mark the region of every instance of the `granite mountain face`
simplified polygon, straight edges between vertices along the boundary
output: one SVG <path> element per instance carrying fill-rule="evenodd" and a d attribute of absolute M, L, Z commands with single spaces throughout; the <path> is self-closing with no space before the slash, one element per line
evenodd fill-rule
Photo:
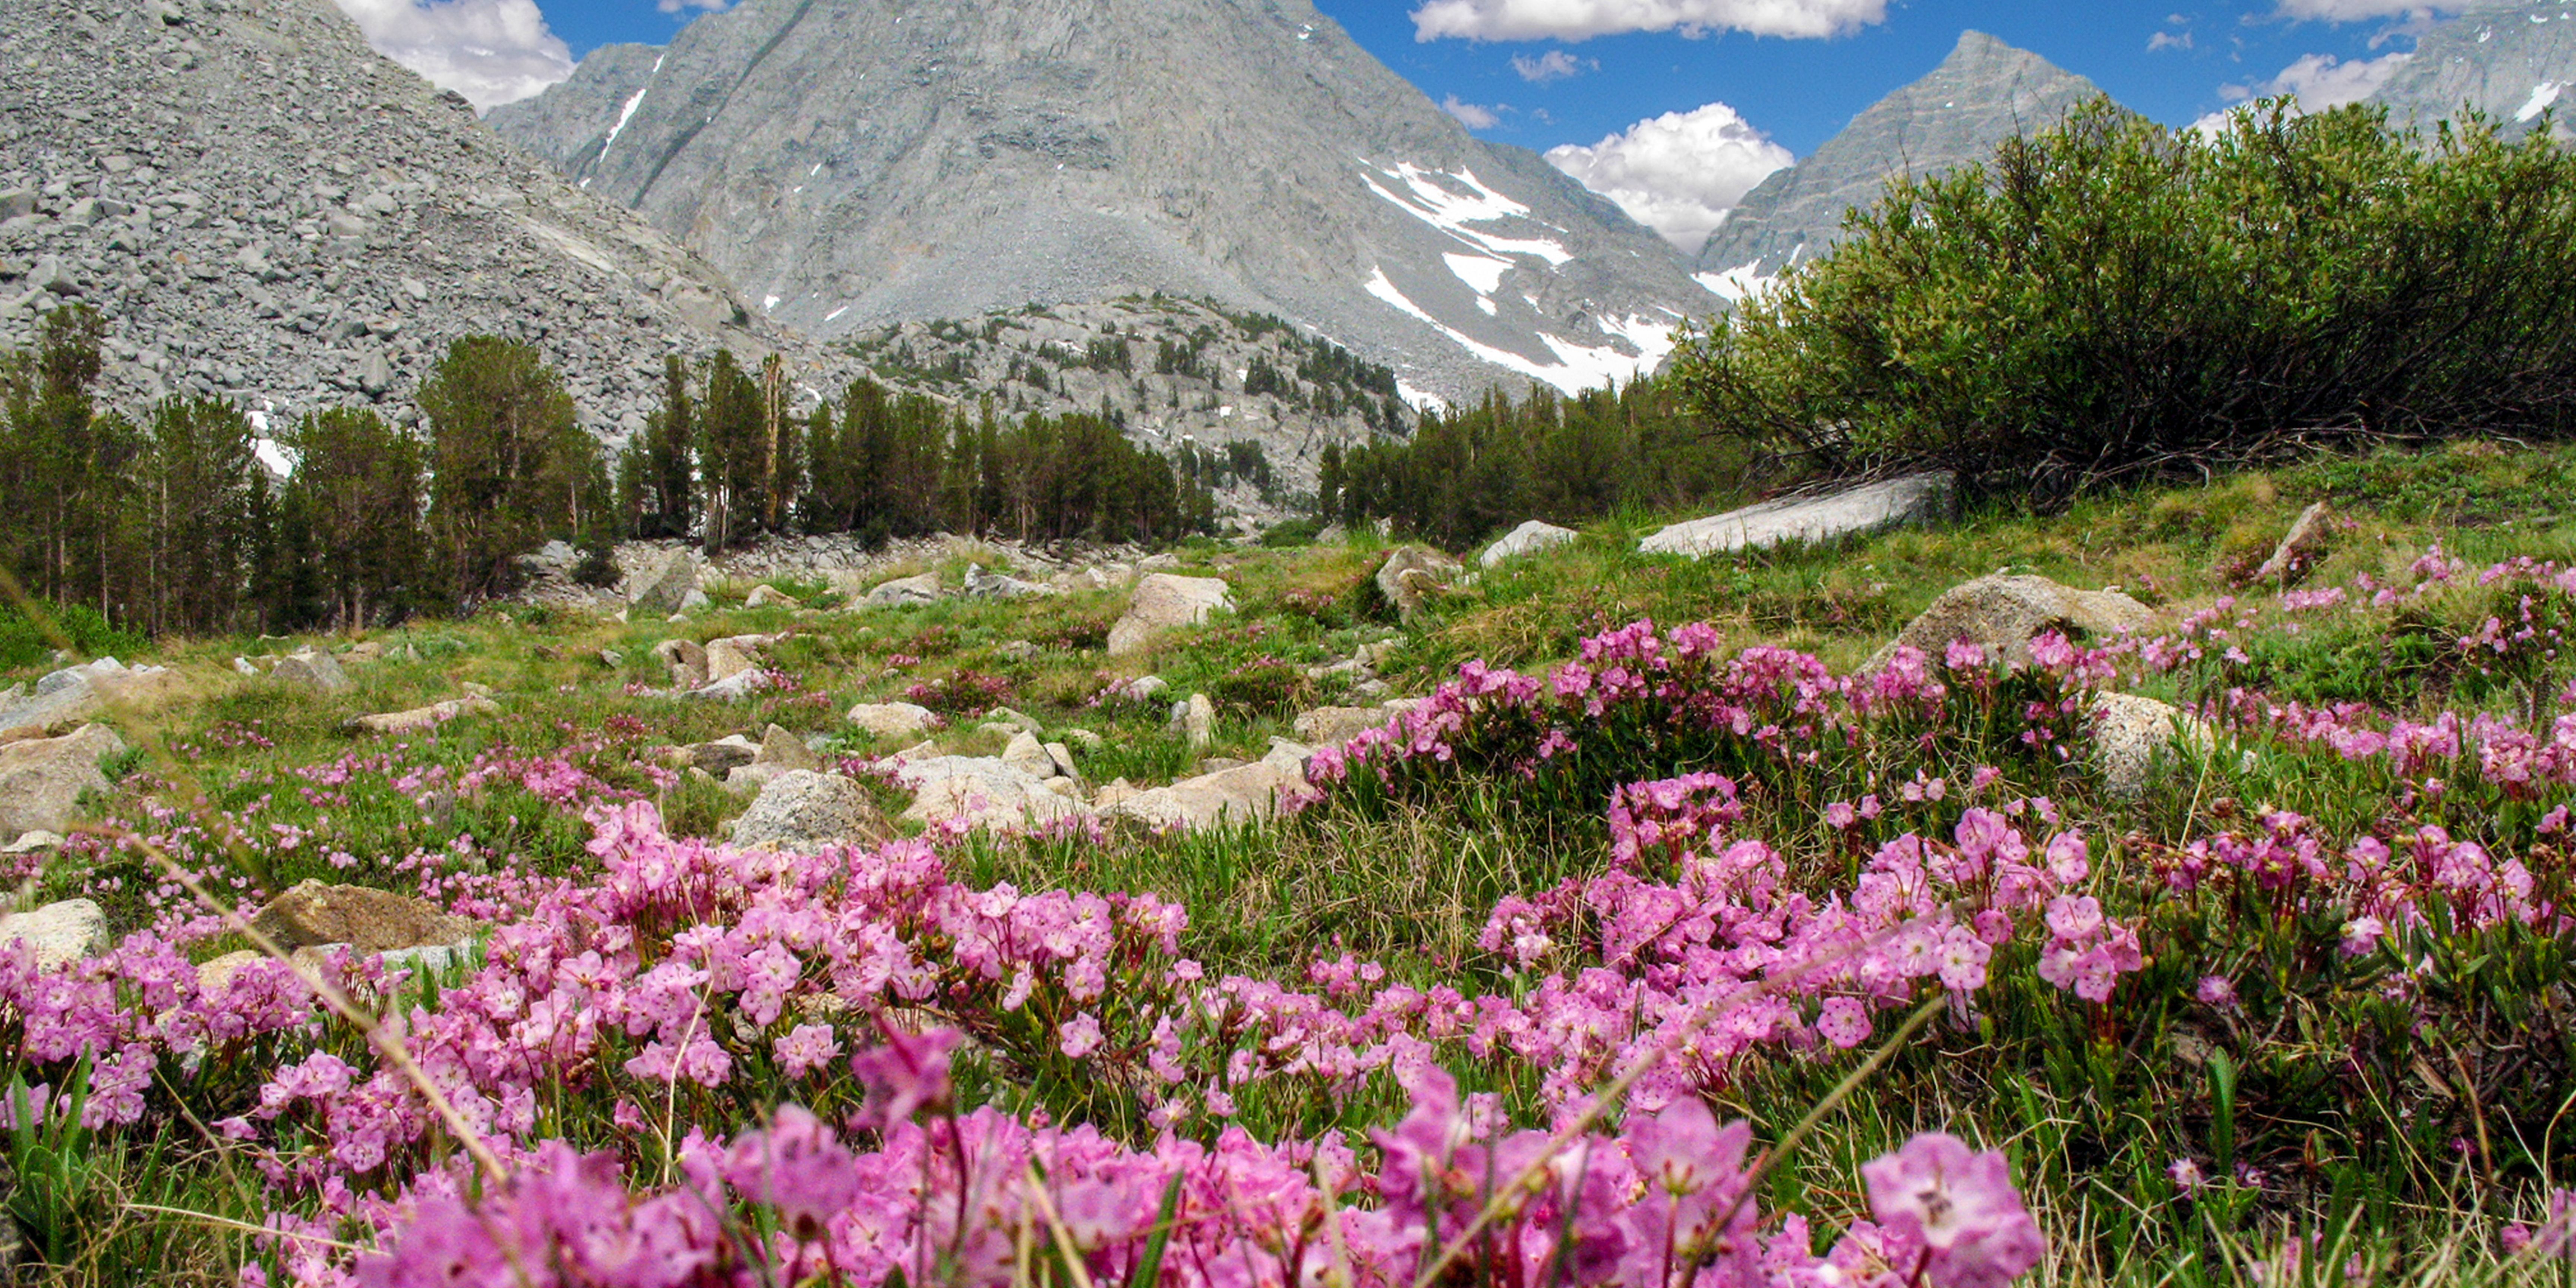
<path fill-rule="evenodd" d="M 484 130 L 466 104 L 374 52 L 331 0 L 10 0 L 0 11 L 0 215 L 0 348 L 28 347 L 41 311 L 76 301 L 95 305 L 108 321 L 105 395 L 127 407 L 169 393 L 228 397 L 286 413 L 380 399 L 399 407 L 452 338 L 478 331 L 530 340 L 562 371 L 587 423 L 603 435 L 643 423 L 667 350 L 760 349 L 793 342 L 744 317 L 720 274 L 622 209 L 584 194 Z"/>
<path fill-rule="evenodd" d="M 1846 212 L 1876 203 L 1888 179 L 1900 175 L 1929 176 L 1989 159 L 2000 142 L 2051 128 L 2075 107 L 2102 92 L 2092 82 L 1983 33 L 1969 31 L 1935 71 L 1872 105 L 1814 153 L 1765 179 L 1712 234 L 1697 259 L 1701 280 L 1727 299 L 1737 298 L 1796 262 L 1817 257 L 1838 240 Z"/>
<path fill-rule="evenodd" d="M 827 340 L 893 322 L 972 317 L 1029 304 L 1081 303 L 1158 290 L 1282 316 L 1398 372 L 1409 388 L 1455 398 L 1532 379 L 1575 388 L 1656 365 L 1672 325 L 1717 306 L 1665 242 L 1531 152 L 1479 141 L 1302 0 L 748 0 L 686 26 L 666 49 L 606 47 L 545 95 L 493 111 L 489 123 L 599 197 L 626 204 L 718 265 L 770 318 Z"/>
<path fill-rule="evenodd" d="M 2371 97 L 2389 109 L 2392 125 L 2425 127 L 2472 109 L 2506 125 L 2536 126 L 2546 115 L 2553 133 L 2563 144 L 2576 139 L 2567 122 L 2576 115 L 2576 61 L 2576 5 L 2560 0 L 2496 3 L 2491 0 L 2427 30 L 2410 56 Z"/>

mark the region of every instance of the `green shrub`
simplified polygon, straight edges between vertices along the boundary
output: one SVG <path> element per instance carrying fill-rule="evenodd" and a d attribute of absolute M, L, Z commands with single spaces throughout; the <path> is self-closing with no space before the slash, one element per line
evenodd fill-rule
<path fill-rule="evenodd" d="M 95 610 L 79 604 L 59 605 L 37 601 L 31 614 L 27 607 L 0 603 L 0 669 L 33 666 L 45 662 L 66 639 L 74 652 L 88 656 L 110 655 L 129 658 L 147 645 L 140 634 L 115 628 Z"/>
<path fill-rule="evenodd" d="M 2214 141 L 2132 117 L 2102 99 L 2079 111 L 2059 130 L 2002 145 L 1991 163 L 1927 180 L 1895 180 L 1878 207 L 1853 214 L 1845 241 L 1719 326 L 1687 339 L 1675 357 L 1676 377 L 1710 423 L 1765 450 L 1788 450 L 1835 469 L 1894 459 L 1945 464 L 2000 491 L 2052 500 L 2121 478 L 2201 473 L 2207 465 L 2280 456 L 2319 445 L 2487 431 L 2554 437 L 2576 428 L 2576 317 L 2560 303 L 2576 290 L 2576 161 L 2538 131 L 2517 141 L 2479 120 L 2425 137 L 2389 129 L 2384 110 L 2357 106 L 2297 117 L 2285 101 L 2256 106 Z"/>

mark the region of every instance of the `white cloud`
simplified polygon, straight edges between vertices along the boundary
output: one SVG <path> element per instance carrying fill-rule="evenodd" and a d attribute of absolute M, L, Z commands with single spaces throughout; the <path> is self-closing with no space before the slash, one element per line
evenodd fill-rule
<path fill-rule="evenodd" d="M 2152 34 L 2147 45 L 2148 52 L 2156 52 L 2171 48 L 2187 50 L 2194 48 L 2194 38 L 2191 32 L 2185 31 L 2178 34 L 2161 31 Z"/>
<path fill-rule="evenodd" d="M 1453 92 L 1438 106 L 1471 130 L 1489 129 L 1499 124 L 1501 119 L 1498 111 L 1494 108 L 1462 101 Z"/>
<path fill-rule="evenodd" d="M 2457 11 L 2466 6 L 2464 0 L 2370 0 L 2279 0 L 2278 14 L 2296 20 L 2321 20 L 2338 23 L 2390 18 L 2424 19 L 2435 11 Z"/>
<path fill-rule="evenodd" d="M 2343 61 L 2330 54 L 2306 54 L 2268 80 L 2251 85 L 2229 84 L 2220 86 L 2221 97 L 2232 102 L 2294 94 L 2298 112 L 2319 112 L 2362 101 L 2370 96 L 2411 59 L 2411 53 L 2391 53 L 2374 59 Z M 2233 117 L 2232 109 L 2203 115 L 2191 128 L 2210 138 L 2225 131 Z"/>
<path fill-rule="evenodd" d="M 552 33 L 533 0 L 435 0 L 427 4 L 406 0 L 337 0 L 374 49 L 445 89 L 456 90 L 480 110 L 534 95 L 571 74 L 574 64 L 566 44 Z"/>
<path fill-rule="evenodd" d="M 2251 97 L 2268 97 L 2294 93 L 2301 111 L 2318 112 L 2358 102 L 2370 96 L 2412 57 L 2403 51 L 2365 60 L 2342 61 L 2329 54 L 2305 54 L 2269 81 L 2249 88 Z"/>
<path fill-rule="evenodd" d="M 659 11 L 668 14 L 677 14 L 692 9 L 711 11 L 720 11 L 728 7 L 729 0 L 656 0 Z"/>
<path fill-rule="evenodd" d="M 1429 0 L 1411 13 L 1418 41 L 1452 37 L 1480 40 L 1586 39 L 1595 36 L 1629 32 L 1680 30 L 1688 36 L 1729 29 L 1759 35 L 1817 38 L 1841 34 L 1885 20 L 1887 0 Z"/>
<path fill-rule="evenodd" d="M 1669 113 L 1643 121 L 1592 146 L 1563 145 L 1546 152 L 1548 160 L 1687 252 L 1696 252 L 1742 197 L 1765 177 L 1795 160 L 1791 153 L 1745 121 L 1727 104 L 1712 103 L 1687 113 Z"/>
<path fill-rule="evenodd" d="M 1537 84 L 1570 78 L 1599 68 L 1598 60 L 1578 59 L 1565 50 L 1551 50 L 1541 57 L 1533 58 L 1526 55 L 1514 55 L 1510 65 L 1523 80 Z"/>

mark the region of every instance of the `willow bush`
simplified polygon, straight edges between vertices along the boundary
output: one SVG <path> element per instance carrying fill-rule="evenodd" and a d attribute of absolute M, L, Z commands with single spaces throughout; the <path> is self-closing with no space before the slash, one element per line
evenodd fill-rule
<path fill-rule="evenodd" d="M 2005 143 L 1988 164 L 1891 183 L 1881 203 L 1847 218 L 1845 240 L 1723 320 L 1684 339 L 1674 375 L 1716 431 L 1841 472 L 1900 460 L 1950 466 L 1983 490 L 2026 489 L 2042 501 L 2138 476 L 2190 474 L 2325 444 L 2480 433 L 2558 437 L 2576 424 L 2576 162 L 2545 135 L 2476 118 L 2426 134 L 2391 128 L 2383 108 L 2356 106 L 2302 116 L 2288 100 L 2253 105 L 2217 136 L 2168 129 L 2121 111 L 2104 98 L 2079 109 L 2057 130 Z"/>

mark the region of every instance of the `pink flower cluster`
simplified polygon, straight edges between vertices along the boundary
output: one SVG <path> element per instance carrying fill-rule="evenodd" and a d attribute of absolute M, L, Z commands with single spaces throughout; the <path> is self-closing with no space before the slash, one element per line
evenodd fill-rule
<path fill-rule="evenodd" d="M 955 1035 L 903 1040 L 859 1060 L 878 1076 L 874 1148 L 861 1148 L 815 1115 L 790 1104 L 761 1129 L 720 1144 L 693 1131 L 679 1151 L 679 1183 L 639 1194 L 626 1185 L 618 1159 L 547 1140 L 506 1184 L 478 1204 L 435 1182 L 404 1204 L 384 1205 L 386 1251 L 360 1258 L 353 1278 L 366 1288 L 523 1288 L 923 1282 L 997 1286 L 1028 1281 L 1033 1256 L 1074 1258 L 1093 1279 L 1231 1288 L 1336 1282 L 1372 1288 L 1410 1284 L 1439 1256 L 1458 1256 L 1479 1283 L 1664 1288 L 1835 1288 L 1855 1284 L 1999 1288 L 2038 1264 L 2046 1246 L 2000 1155 L 1931 1133 L 1862 1168 L 1872 1212 L 1821 1257 L 1803 1216 L 1768 1220 L 1755 1202 L 1745 1123 L 1722 1126 L 1696 1098 L 1630 1117 L 1622 1133 L 1553 1140 L 1535 1131 L 1504 1132 L 1437 1068 L 1412 1079 L 1413 1110 L 1393 1129 L 1377 1132 L 1374 1171 L 1336 1138 L 1266 1145 L 1235 1129 L 1206 1144 L 1166 1135 L 1150 1150 L 1129 1149 L 1086 1127 L 1037 1127 L 988 1107 L 957 1116 L 946 1105 L 944 1053 Z M 347 1271 L 306 1259 L 304 1283 L 345 1284 Z"/>

